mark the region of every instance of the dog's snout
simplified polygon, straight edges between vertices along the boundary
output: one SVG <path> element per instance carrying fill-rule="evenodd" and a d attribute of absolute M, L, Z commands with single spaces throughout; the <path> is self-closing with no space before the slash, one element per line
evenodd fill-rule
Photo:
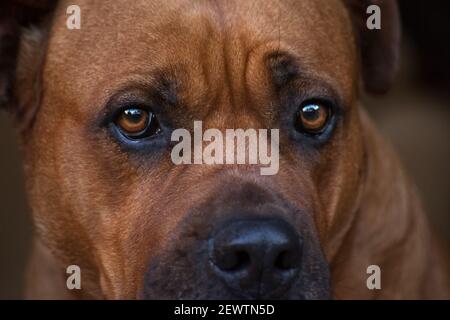
<path fill-rule="evenodd" d="M 255 219 L 233 221 L 220 228 L 210 240 L 209 249 L 210 260 L 214 273 L 219 276 L 234 293 L 245 297 L 258 298 L 272 298 L 280 295 L 288 289 L 293 280 L 297 277 L 301 262 L 302 244 L 299 236 L 292 226 L 283 220 L 275 219 L 260 220 Z"/>

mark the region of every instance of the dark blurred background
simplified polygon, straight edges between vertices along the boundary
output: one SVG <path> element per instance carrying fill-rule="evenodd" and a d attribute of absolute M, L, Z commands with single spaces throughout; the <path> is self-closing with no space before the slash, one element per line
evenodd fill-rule
<path fill-rule="evenodd" d="M 401 8 L 404 34 L 400 74 L 393 88 L 387 95 L 376 97 L 364 97 L 365 105 L 381 130 L 391 139 L 421 193 L 430 220 L 438 235 L 450 244 L 450 107 L 450 26 L 450 1 L 441 0 L 425 1 L 401 0 L 400 4 Z M 30 249 L 32 228 L 24 190 L 21 156 L 16 142 L 16 138 L 12 123 L 7 114 L 0 111 L 0 299 L 22 298 L 24 269 Z"/>

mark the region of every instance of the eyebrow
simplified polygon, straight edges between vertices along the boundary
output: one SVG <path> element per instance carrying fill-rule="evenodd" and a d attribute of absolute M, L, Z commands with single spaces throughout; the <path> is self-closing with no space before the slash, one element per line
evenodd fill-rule
<path fill-rule="evenodd" d="M 143 100 L 150 102 L 167 105 L 176 105 L 179 101 L 179 85 L 175 77 L 172 73 L 161 70 L 153 72 L 150 77 L 148 74 L 144 77 L 130 81 L 117 88 L 113 94 L 106 100 L 106 105 L 113 103 L 123 103 L 132 100 Z"/>
<path fill-rule="evenodd" d="M 341 103 L 344 101 L 343 96 L 341 91 L 331 83 L 320 77 L 315 76 L 307 72 L 301 68 L 296 57 L 286 52 L 276 51 L 277 52 L 272 52 L 267 55 L 267 63 L 271 74 L 272 80 L 276 88 L 280 90 L 288 86 L 292 83 L 298 81 L 316 94 L 320 96 L 329 96 L 334 97 L 334 99 Z"/>
<path fill-rule="evenodd" d="M 151 90 L 149 93 L 151 97 L 156 99 L 161 100 L 168 104 L 173 105 L 177 104 L 179 101 L 179 95 L 178 97 L 179 89 L 179 83 L 176 75 L 173 71 L 167 70 L 161 70 L 156 72 L 154 79 L 151 86 Z"/>
<path fill-rule="evenodd" d="M 280 88 L 284 86 L 292 80 L 298 77 L 300 73 L 300 69 L 296 61 L 297 60 L 288 53 L 276 51 L 268 54 L 266 59 L 267 61 L 268 67 L 271 73 L 272 79 L 276 87 Z"/>

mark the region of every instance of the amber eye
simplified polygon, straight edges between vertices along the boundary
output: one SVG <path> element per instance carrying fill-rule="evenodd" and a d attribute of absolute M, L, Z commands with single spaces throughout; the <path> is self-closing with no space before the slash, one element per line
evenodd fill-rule
<path fill-rule="evenodd" d="M 139 139 L 150 136 L 155 135 L 160 132 L 160 128 L 157 120 L 153 113 L 143 109 L 139 108 L 128 108 L 121 112 L 117 119 L 115 123 L 119 130 L 127 137 L 131 139 Z"/>
<path fill-rule="evenodd" d="M 326 126 L 330 117 L 330 108 L 322 103 L 306 103 L 301 106 L 296 121 L 296 126 L 298 130 L 304 132 L 312 134 L 317 134 L 321 133 Z"/>

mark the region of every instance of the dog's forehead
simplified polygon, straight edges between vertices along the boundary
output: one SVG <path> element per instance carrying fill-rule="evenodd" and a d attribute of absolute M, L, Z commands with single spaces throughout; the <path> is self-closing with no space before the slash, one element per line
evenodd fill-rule
<path fill-rule="evenodd" d="M 293 54 L 305 68 L 337 83 L 344 92 L 350 90 L 354 74 L 352 61 L 356 61 L 351 34 L 350 20 L 341 0 L 333 0 L 217 1 L 202 1 L 196 2 L 180 0 L 165 1 L 163 6 L 160 1 L 126 1 L 122 0 L 111 2 L 79 0 L 60 3 L 50 35 L 44 79 L 50 82 L 54 92 L 64 92 L 65 98 L 75 97 L 81 105 L 94 105 L 90 99 L 103 100 L 128 82 L 138 82 L 152 76 L 155 71 L 182 65 L 187 69 L 188 77 L 200 79 L 207 74 L 213 77 L 226 72 L 226 68 L 218 68 L 226 55 L 238 71 L 246 68 L 245 63 L 250 51 L 262 47 L 268 53 L 280 48 Z M 71 30 L 66 27 L 67 7 L 75 3 L 81 8 L 81 30 Z M 209 62 L 210 70 L 204 70 L 205 61 Z"/>

